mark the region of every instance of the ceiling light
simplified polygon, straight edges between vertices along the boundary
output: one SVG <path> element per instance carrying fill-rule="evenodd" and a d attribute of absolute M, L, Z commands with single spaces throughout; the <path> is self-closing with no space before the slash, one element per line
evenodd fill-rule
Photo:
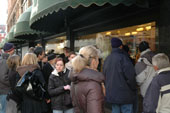
<path fill-rule="evenodd" d="M 135 35 L 137 34 L 137 32 L 133 32 L 130 34 Z"/>
<path fill-rule="evenodd" d="M 111 35 L 111 32 L 106 32 L 106 35 Z"/>
<path fill-rule="evenodd" d="M 151 26 L 146 26 L 145 28 L 146 30 L 150 30 L 151 28 Z"/>
<path fill-rule="evenodd" d="M 145 29 L 143 28 L 137 28 L 136 31 L 143 31 Z"/>
<path fill-rule="evenodd" d="M 126 33 L 125 32 L 125 36 L 130 36 L 130 32 Z"/>

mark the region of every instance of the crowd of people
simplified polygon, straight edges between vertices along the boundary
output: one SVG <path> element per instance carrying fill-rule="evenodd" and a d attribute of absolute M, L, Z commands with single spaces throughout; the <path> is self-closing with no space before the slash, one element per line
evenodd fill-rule
<path fill-rule="evenodd" d="M 94 46 L 90 45 L 81 48 L 77 54 L 65 46 L 63 54 L 56 54 L 54 50 L 50 50 L 46 54 L 42 47 L 29 48 L 28 52 L 22 58 L 14 53 L 16 49 L 12 43 L 4 43 L 3 51 L 0 55 L 0 113 L 105 113 L 105 103 L 108 103 L 112 108 L 112 113 L 140 113 L 164 113 L 170 113 L 170 65 L 168 56 L 166 54 L 162 53 L 155 54 L 150 48 L 148 42 L 142 41 L 139 45 L 140 56 L 137 61 L 136 61 L 130 57 L 128 46 L 124 45 L 119 38 L 112 38 L 111 41 L 112 51 L 109 56 L 105 59 L 103 64 L 99 62 L 99 50 Z M 99 64 L 103 68 L 99 70 Z"/>

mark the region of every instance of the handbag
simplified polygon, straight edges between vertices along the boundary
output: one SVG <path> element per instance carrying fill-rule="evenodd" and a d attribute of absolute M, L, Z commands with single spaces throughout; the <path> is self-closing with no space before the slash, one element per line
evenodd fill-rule
<path fill-rule="evenodd" d="M 22 93 L 25 94 L 30 97 L 37 100 L 43 100 L 45 95 L 46 91 L 43 87 L 42 83 L 40 82 L 38 77 L 36 75 L 35 70 L 32 72 L 27 71 L 21 78 L 18 82 L 16 86 L 16 90 L 17 90 Z"/>

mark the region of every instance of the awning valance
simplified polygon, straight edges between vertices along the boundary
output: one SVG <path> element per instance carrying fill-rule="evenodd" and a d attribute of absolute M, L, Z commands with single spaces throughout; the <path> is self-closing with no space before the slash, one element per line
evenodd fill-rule
<path fill-rule="evenodd" d="M 14 36 L 14 30 L 16 26 L 15 24 L 13 27 L 12 25 L 12 27 L 7 35 L 5 39 L 6 39 L 6 42 L 15 43 L 20 43 L 25 41 L 19 39 L 15 39 Z"/>
<path fill-rule="evenodd" d="M 0 43 L 0 48 L 4 48 L 3 47 L 5 43 L 5 39 L 2 39 Z"/>
<path fill-rule="evenodd" d="M 40 33 L 44 34 L 41 32 L 39 32 L 31 29 L 29 25 L 30 20 L 30 16 L 32 8 L 32 6 L 30 6 L 25 12 L 21 14 L 16 24 L 14 31 L 14 38 L 16 39 L 31 40 L 38 38 L 38 36 Z"/>
<path fill-rule="evenodd" d="M 30 23 L 31 28 L 42 31 L 51 31 L 56 32 L 54 31 L 59 29 L 55 29 L 55 28 L 55 26 L 63 24 L 67 12 L 63 12 L 67 9 L 70 8 L 75 9 L 79 7 L 80 6 L 86 7 L 90 7 L 91 5 L 102 6 L 106 4 L 110 4 L 113 6 L 115 6 L 119 4 L 123 4 L 127 6 L 134 4 L 142 3 L 146 2 L 148 0 L 143 0 L 144 1 L 142 2 L 138 2 L 142 0 L 33 0 L 33 5 L 31 14 Z M 52 16 L 47 16 L 49 15 L 54 15 Z M 44 27 L 46 26 L 51 26 L 49 27 Z M 53 27 L 54 29 L 49 28 L 52 27 Z M 78 12 L 81 13 L 85 13 L 83 12 Z M 58 23 L 56 22 L 55 21 L 58 21 Z M 40 26 L 43 25 L 44 23 L 44 26 Z M 48 20 L 49 22 L 49 23 L 47 22 Z M 57 20 L 56 19 L 57 17 Z M 54 22 L 54 25 L 53 23 Z"/>

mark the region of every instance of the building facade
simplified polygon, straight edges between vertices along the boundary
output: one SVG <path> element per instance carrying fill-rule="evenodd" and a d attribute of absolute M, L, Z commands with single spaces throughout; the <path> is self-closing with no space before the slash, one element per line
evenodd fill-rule
<path fill-rule="evenodd" d="M 9 32 L 12 26 L 15 25 L 15 24 L 17 21 L 20 15 L 30 6 L 31 6 L 32 2 L 32 0 L 8 0 L 8 11 L 7 26 L 7 32 Z"/>
<path fill-rule="evenodd" d="M 122 39 L 124 44 L 128 45 L 130 48 L 132 57 L 135 57 L 136 54 L 138 54 L 138 46 L 141 41 L 148 41 L 153 51 L 162 52 L 166 52 L 170 57 L 169 46 L 169 42 L 170 38 L 169 29 L 170 24 L 169 19 L 169 14 L 170 10 L 169 6 L 170 2 L 169 0 L 162 0 L 164 1 L 156 0 L 145 0 L 150 2 L 148 7 L 139 7 L 136 5 L 125 6 L 121 4 L 114 6 L 110 4 L 106 4 L 101 6 L 96 6 L 95 4 L 91 5 L 87 8 L 80 5 L 79 7 L 75 8 L 71 8 L 69 7 L 62 11 L 55 12 L 47 14 L 40 19 L 44 19 L 44 21 L 39 19 L 35 27 L 30 27 L 33 29 L 37 26 L 36 30 L 43 31 L 43 26 L 47 31 L 51 29 L 54 33 L 50 36 L 46 37 L 39 36 L 42 38 L 40 39 L 35 39 L 32 43 L 31 41 L 31 46 L 27 44 L 27 48 L 39 44 L 43 45 L 46 50 L 54 49 L 57 53 L 61 53 L 64 46 L 67 46 L 76 51 L 78 51 L 82 46 L 91 45 L 95 45 L 103 51 L 105 51 L 104 56 L 106 56 L 111 52 L 109 47 L 111 37 L 117 37 Z M 8 0 L 8 19 L 7 23 L 8 27 L 8 32 L 13 25 L 14 25 L 21 14 L 33 3 L 35 3 L 33 7 L 40 6 L 41 1 L 37 6 L 36 3 L 38 2 L 33 2 L 30 0 Z M 67 13 L 67 18 L 61 18 L 61 15 L 65 15 L 62 17 L 66 17 Z M 49 17 L 49 19 L 46 18 Z"/>
<path fill-rule="evenodd" d="M 0 43 L 1 41 L 1 40 L 5 38 L 6 34 L 6 25 L 0 25 Z"/>

